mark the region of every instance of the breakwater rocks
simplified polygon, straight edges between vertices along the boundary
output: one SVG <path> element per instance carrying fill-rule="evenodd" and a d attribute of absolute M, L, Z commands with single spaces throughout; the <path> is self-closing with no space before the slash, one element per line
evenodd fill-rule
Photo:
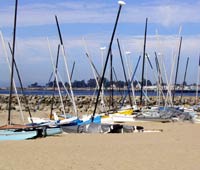
<path fill-rule="evenodd" d="M 47 111 L 51 109 L 52 97 L 50 96 L 46 96 L 32 95 L 26 96 L 26 100 L 21 94 L 19 98 L 21 102 L 21 107 L 23 111 L 28 111 L 27 103 L 28 101 L 28 105 L 31 111 Z M 75 96 L 75 102 L 77 106 L 77 109 L 79 113 L 85 113 L 83 114 L 89 113 L 89 114 L 93 112 L 96 99 L 96 97 L 90 96 Z M 63 100 L 65 111 L 67 113 L 73 113 L 73 105 L 70 98 L 66 96 L 63 96 L 62 100 Z M 0 95 L 0 109 L 1 111 L 8 110 L 9 96 L 7 95 Z M 54 110 L 61 113 L 62 109 L 61 100 L 59 96 L 55 96 L 54 98 L 53 105 Z M 195 97 L 183 97 L 182 102 L 182 104 L 193 105 L 195 105 Z M 12 109 L 18 111 L 20 110 L 20 105 L 19 107 L 17 96 L 13 96 L 12 99 Z M 113 106 L 119 106 L 122 100 L 122 96 L 114 96 Z M 104 98 L 104 102 L 106 107 L 107 110 L 111 102 L 111 98 L 109 96 L 105 96 Z M 149 97 L 150 101 L 145 104 L 149 105 L 156 105 L 157 101 L 157 97 Z M 102 110 L 102 104 L 101 99 L 100 97 L 97 112 L 101 110 Z M 176 98 L 175 99 L 175 103 L 176 105 L 180 104 L 180 98 L 178 97 Z M 135 101 L 139 104 L 140 100 L 137 96 L 135 100 L 132 97 L 132 101 Z M 129 101 L 128 96 L 126 100 L 125 99 L 125 104 L 129 104 Z"/>

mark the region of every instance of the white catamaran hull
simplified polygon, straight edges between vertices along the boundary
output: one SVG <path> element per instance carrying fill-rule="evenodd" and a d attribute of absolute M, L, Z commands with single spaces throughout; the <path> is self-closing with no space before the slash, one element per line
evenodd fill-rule
<path fill-rule="evenodd" d="M 131 122 L 135 122 L 135 115 L 127 115 L 116 113 L 114 114 L 110 114 L 107 116 L 103 116 L 101 120 L 103 124 L 104 123 L 112 123 L 110 124 L 115 123 L 120 123 Z"/>

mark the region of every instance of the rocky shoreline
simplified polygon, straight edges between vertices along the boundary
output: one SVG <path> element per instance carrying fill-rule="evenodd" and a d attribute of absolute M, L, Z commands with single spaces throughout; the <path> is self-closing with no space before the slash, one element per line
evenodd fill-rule
<path fill-rule="evenodd" d="M 26 96 L 28 100 L 30 110 L 35 112 L 36 111 L 46 111 L 50 110 L 52 97 L 50 96 L 28 95 L 30 96 Z M 93 111 L 96 98 L 95 98 L 91 96 L 75 96 L 75 100 L 77 107 L 79 113 L 86 113 L 90 114 Z M 4 111 L 9 109 L 8 108 L 9 95 L 0 95 L 0 111 Z M 65 96 L 64 95 L 63 100 L 65 107 L 65 111 L 68 113 L 73 112 L 72 102 L 70 101 L 69 97 Z M 195 97 L 183 97 L 182 103 L 186 105 L 191 105 L 189 106 L 195 105 Z M 54 101 L 54 110 L 58 112 L 61 111 L 61 104 L 59 96 L 55 96 Z M 13 95 L 12 102 L 12 110 L 20 111 L 20 108 L 17 101 L 17 97 Z M 24 97 L 21 94 L 19 97 L 21 102 L 22 108 L 23 111 L 27 111 L 27 107 L 24 106 L 26 106 Z M 119 106 L 122 99 L 120 96 L 114 96 L 114 105 Z M 147 105 L 156 105 L 157 99 L 155 96 L 153 97 L 149 97 L 150 101 Z M 105 96 L 104 98 L 106 107 L 107 105 L 108 107 L 110 102 L 110 98 L 109 96 Z M 176 97 L 175 100 L 175 105 L 181 104 L 180 103 L 180 97 Z M 139 103 L 139 96 L 136 97 L 136 102 Z M 129 102 L 128 97 L 125 103 L 129 105 Z M 99 107 L 97 111 L 99 111 Z M 100 104 L 100 99 L 99 102 Z"/>

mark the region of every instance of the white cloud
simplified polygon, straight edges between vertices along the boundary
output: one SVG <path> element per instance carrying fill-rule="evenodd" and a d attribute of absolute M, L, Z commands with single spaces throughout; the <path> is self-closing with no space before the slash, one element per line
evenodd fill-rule
<path fill-rule="evenodd" d="M 47 78 L 52 69 L 48 48 L 46 40 L 46 37 L 37 37 L 32 39 L 22 38 L 17 38 L 17 42 L 16 55 L 17 61 L 21 68 L 25 78 L 23 79 L 30 82 L 30 74 L 31 76 L 31 80 L 42 82 L 47 81 Z M 69 39 L 65 40 L 65 45 L 69 63 L 70 67 L 71 67 L 74 60 L 76 61 L 76 68 L 74 78 L 79 80 L 82 79 L 88 80 L 92 76 L 90 67 L 88 62 L 85 56 L 84 46 L 82 41 L 82 37 L 72 37 Z M 157 40 L 157 36 L 147 36 L 147 52 L 149 53 L 153 63 L 154 63 L 154 51 L 163 53 L 168 72 L 170 71 L 172 58 L 172 52 L 173 48 L 177 55 L 179 40 L 177 36 L 173 36 L 159 35 L 159 41 Z M 190 57 L 190 63 L 189 67 L 193 68 L 188 71 L 190 82 L 196 81 L 196 68 L 198 64 L 198 60 L 200 39 L 200 35 L 193 36 L 185 36 L 183 39 L 181 55 L 181 61 L 180 70 L 184 69 L 185 65 L 185 61 L 188 56 Z M 92 34 L 85 37 L 88 47 L 95 64 L 97 65 L 97 69 L 100 71 L 101 67 L 100 46 L 107 46 L 109 40 L 107 35 L 97 34 Z M 143 35 L 139 35 L 137 36 L 124 36 L 120 37 L 120 41 L 122 46 L 127 51 L 131 51 L 131 62 L 134 66 L 139 55 L 141 55 L 143 48 Z M 114 64 L 121 67 L 117 45 L 115 40 L 113 44 Z M 53 52 L 53 56 L 55 59 L 57 50 L 57 46 L 59 42 L 56 37 L 49 37 Z M 124 79 L 119 67 L 117 70 L 120 79 Z M 180 82 L 183 76 L 183 70 L 180 73 Z M 2 57 L 2 47 L 0 42 L 0 54 Z M 1 63 L 1 70 L 5 64 Z M 63 69 L 62 61 L 60 67 Z M 6 40 L 10 39 L 7 36 Z M 140 75 L 138 72 L 138 77 Z"/>
<path fill-rule="evenodd" d="M 113 18 L 115 18 L 118 7 L 116 3 L 116 7 L 115 5 L 108 3 L 100 3 L 95 2 L 87 3 L 83 1 L 72 1 L 70 2 L 48 3 L 36 4 L 38 3 L 32 4 L 21 5 L 19 8 L 18 26 L 29 26 L 40 25 L 55 24 L 54 16 L 56 13 L 59 17 L 61 23 L 113 23 Z M 157 23 L 166 26 L 183 23 L 199 23 L 200 19 L 199 8 L 200 7 L 199 3 L 193 3 L 178 2 L 172 2 L 168 3 L 148 3 L 141 5 L 128 4 L 123 7 L 121 21 L 128 23 L 144 23 L 144 18 L 149 17 L 151 23 Z M 0 10 L 0 27 L 13 26 L 13 19 L 14 11 L 13 7 L 7 7 Z"/>

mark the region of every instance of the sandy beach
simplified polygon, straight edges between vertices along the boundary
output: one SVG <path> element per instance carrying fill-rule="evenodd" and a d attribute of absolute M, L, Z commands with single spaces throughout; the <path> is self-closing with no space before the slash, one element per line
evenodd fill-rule
<path fill-rule="evenodd" d="M 200 170 L 200 141 L 199 143 L 200 135 L 199 131 L 200 127 L 200 124 L 184 123 L 134 123 L 134 125 L 141 125 L 145 127 L 145 129 L 163 129 L 163 133 L 144 133 L 122 134 L 63 134 L 56 136 L 31 140 L 21 141 L 8 141 L 0 142 L 0 155 L 1 153 L 0 162 L 0 170 L 21 170 L 25 169 L 32 170 L 63 170 L 70 169 L 75 170 L 79 169 L 86 170 L 118 170 L 131 170 L 135 169 L 142 170 Z"/>
<path fill-rule="evenodd" d="M 200 125 L 187 122 L 164 123 L 142 122 L 136 122 L 129 125 L 140 125 L 147 129 L 161 129 L 164 131 L 160 133 L 144 133 L 122 134 L 63 134 L 51 137 L 41 138 L 23 141 L 0 141 L 0 155 L 0 170 L 66 170 L 68 169 L 75 170 L 79 169 L 84 170 L 136 170 L 200 170 L 200 141 L 199 143 L 200 135 L 199 131 Z M 32 112 L 32 117 L 43 117 L 48 118 L 50 111 L 43 109 L 43 110 Z M 12 114 L 11 119 L 13 123 L 22 123 L 22 120 L 18 110 L 12 110 Z M 6 124 L 8 111 L 4 109 L 0 111 L 1 118 L 0 121 L 0 125 Z M 24 112 L 24 118 L 27 123 L 28 112 Z"/>
<path fill-rule="evenodd" d="M 199 94 L 200 82 L 199 32 L 200 22 L 200 16 L 199 11 L 200 1 L 143 1 L 119 0 L 118 3 L 114 1 L 74 1 L 70 0 L 48 1 L 32 1 L 20 0 L 6 1 L 0 1 L 0 58 L 0 85 L 1 89 L 0 100 L 0 125 L 9 125 L 1 129 L 0 152 L 0 170 L 200 170 L 200 98 Z M 13 132 L 6 131 L 14 124 L 24 125 L 28 123 L 28 116 L 44 118 L 55 117 L 57 129 L 60 130 L 58 124 L 62 126 L 61 114 L 75 116 L 63 121 L 76 125 L 76 131 L 89 131 L 88 122 L 95 122 L 95 114 L 106 113 L 101 117 L 106 117 L 111 113 L 116 113 L 116 117 L 126 112 L 126 120 L 133 122 L 126 125 L 145 127 L 139 132 L 129 133 L 95 134 L 71 134 L 63 133 L 49 137 L 47 131 L 51 124 L 37 124 L 37 136 L 43 136 L 35 139 L 12 141 L 2 141 L 9 137 L 13 139 L 13 134 L 19 138 L 20 131 L 22 126 Z M 87 114 L 92 115 L 92 119 L 81 119 L 84 125 L 80 124 L 77 118 Z M 154 120 L 158 122 L 134 122 L 134 120 Z M 164 106 L 158 111 L 153 109 L 149 106 Z M 50 109 L 57 113 L 50 116 Z M 31 126 L 31 132 L 34 133 L 36 128 Z M 174 107 L 164 110 L 166 106 Z M 137 114 L 136 118 L 129 114 Z M 161 123 L 157 121 L 170 122 L 171 123 Z M 116 130 L 109 127 L 110 132 Z M 123 118 L 117 121 L 123 122 Z M 194 109 L 198 114 L 194 113 Z"/>

